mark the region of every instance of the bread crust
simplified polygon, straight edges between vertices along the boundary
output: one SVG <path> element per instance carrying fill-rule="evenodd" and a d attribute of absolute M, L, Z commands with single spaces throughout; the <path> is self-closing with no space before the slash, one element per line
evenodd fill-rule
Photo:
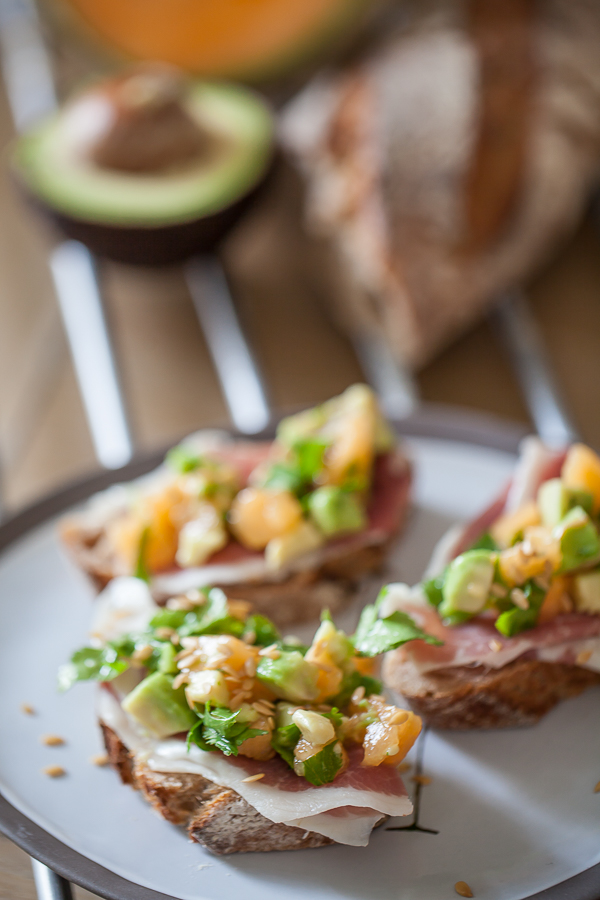
<path fill-rule="evenodd" d="M 328 558 L 319 566 L 291 574 L 281 581 L 247 582 L 213 585 L 222 588 L 228 597 L 250 601 L 256 611 L 271 618 L 280 628 L 291 624 L 317 619 L 322 609 L 327 608 L 333 614 L 345 607 L 353 597 L 357 581 L 366 574 L 376 571 L 382 566 L 393 538 L 359 548 L 341 545 L 337 554 L 328 553 Z M 61 537 L 76 565 L 89 575 L 97 589 L 102 589 L 115 577 L 126 573 L 120 571 L 101 529 L 88 527 L 78 518 L 71 518 L 62 523 Z"/>
<path fill-rule="evenodd" d="M 201 844 L 216 855 L 245 852 L 292 850 L 321 847 L 334 843 L 332 839 L 300 828 L 272 822 L 257 811 L 235 791 L 216 785 L 200 775 L 185 773 L 160 773 L 152 770 L 130 753 L 113 729 L 100 722 L 109 761 L 123 781 L 141 792 L 159 814 L 172 823 L 186 827 L 191 839 Z"/>
<path fill-rule="evenodd" d="M 427 723 L 436 728 L 461 730 L 518 727 L 536 723 L 560 701 L 577 695 L 587 688 L 600 683 L 600 674 L 579 666 L 528 659 L 518 659 L 497 670 L 484 667 L 452 667 L 421 674 L 412 662 L 406 660 L 401 653 L 395 651 L 386 655 L 383 666 L 384 683 L 407 700 L 415 712 L 424 718 Z"/>

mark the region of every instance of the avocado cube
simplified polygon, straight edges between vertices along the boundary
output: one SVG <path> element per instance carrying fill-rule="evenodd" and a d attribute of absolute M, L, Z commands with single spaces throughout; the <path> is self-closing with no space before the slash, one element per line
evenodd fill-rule
<path fill-rule="evenodd" d="M 257 679 L 269 688 L 279 698 L 298 703 L 313 701 L 317 698 L 319 691 L 317 684 L 319 670 L 317 666 L 305 660 L 301 653 L 297 651 L 284 652 L 276 659 L 266 657 L 262 658 L 257 668 L 256 675 Z"/>
<path fill-rule="evenodd" d="M 455 558 L 448 567 L 442 591 L 443 599 L 438 609 L 441 617 L 445 618 L 453 616 L 458 613 L 463 613 L 472 616 L 477 614 L 485 607 L 493 580 L 495 569 L 495 555 L 490 551 L 481 549 L 468 551 Z"/>
<path fill-rule="evenodd" d="M 569 511 L 554 530 L 554 535 L 559 539 L 562 556 L 562 563 L 559 571 L 566 572 L 572 571 L 590 563 L 600 555 L 600 542 L 597 530 L 593 523 L 583 508 L 579 506 Z"/>
<path fill-rule="evenodd" d="M 587 613 L 596 614 L 600 614 L 600 570 L 596 569 L 591 571 L 582 573 L 575 576 L 573 580 L 573 587 L 577 611 Z"/>
<path fill-rule="evenodd" d="M 137 722 L 155 737 L 164 738 L 177 733 L 189 730 L 197 722 L 197 717 L 187 704 L 183 686 L 174 691 L 172 684 L 172 678 L 160 672 L 156 672 L 146 678 L 129 693 L 122 702 L 122 708 Z"/>
<path fill-rule="evenodd" d="M 543 483 L 540 487 L 538 492 L 537 501 L 543 525 L 549 528 L 555 528 L 561 521 L 570 509 L 579 506 L 583 508 L 587 514 L 591 514 L 593 505 L 593 499 L 591 494 L 584 490 L 567 487 L 560 478 L 554 478 Z"/>
<path fill-rule="evenodd" d="M 329 538 L 340 533 L 362 531 L 366 526 L 367 522 L 365 512 L 356 495 L 347 492 L 336 486 L 324 486 L 315 490 L 308 498 L 308 507 L 310 515 L 320 531 Z"/>

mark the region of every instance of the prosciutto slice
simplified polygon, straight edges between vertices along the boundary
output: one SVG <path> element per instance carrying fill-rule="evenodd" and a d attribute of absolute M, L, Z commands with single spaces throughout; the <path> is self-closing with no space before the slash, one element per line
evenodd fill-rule
<path fill-rule="evenodd" d="M 131 752 L 143 755 L 148 766 L 155 771 L 198 774 L 221 786 L 235 790 L 260 813 L 273 822 L 282 823 L 323 834 L 338 842 L 358 846 L 365 846 L 374 825 L 385 815 L 396 816 L 410 815 L 413 808 L 398 770 L 392 766 L 361 767 L 362 752 L 361 748 L 352 748 L 349 753 L 350 763 L 348 769 L 330 784 L 315 787 L 297 775 L 279 758 L 263 762 L 242 757 L 227 757 L 219 752 L 205 752 L 194 746 L 187 752 L 184 742 L 175 738 L 164 740 L 153 740 L 143 733 L 122 709 L 118 701 L 109 690 L 100 690 L 97 710 L 100 719 L 115 731 Z M 247 777 L 260 773 L 264 776 L 260 781 L 246 782 Z"/>
<path fill-rule="evenodd" d="M 562 615 L 511 638 L 504 637 L 494 626 L 495 616 L 491 611 L 462 625 L 450 627 L 444 626 L 435 608 L 419 592 L 396 589 L 392 587 L 386 601 L 385 613 L 400 609 L 410 614 L 422 629 L 444 641 L 443 646 L 435 647 L 416 640 L 394 652 L 407 659 L 422 673 L 444 668 L 482 665 L 491 669 L 499 669 L 520 657 L 575 664 L 600 671 L 600 616 L 575 613 Z M 540 484 L 559 475 L 565 458 L 565 451 L 555 451 L 545 447 L 537 437 L 528 437 L 522 444 L 520 457 L 512 478 L 495 501 L 475 520 L 459 530 L 449 532 L 449 540 L 443 537 L 434 553 L 435 565 L 428 568 L 428 578 L 438 574 L 451 560 L 469 548 L 505 512 L 511 512 L 536 497 Z"/>

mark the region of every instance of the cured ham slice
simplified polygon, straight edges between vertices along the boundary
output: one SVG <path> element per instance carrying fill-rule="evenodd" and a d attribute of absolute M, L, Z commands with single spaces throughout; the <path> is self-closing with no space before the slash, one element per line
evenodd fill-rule
<path fill-rule="evenodd" d="M 373 826 L 384 816 L 409 816 L 413 808 L 398 770 L 391 766 L 361 767 L 362 748 L 351 748 L 349 752 L 350 763 L 347 770 L 331 783 L 317 787 L 297 776 L 279 757 L 266 762 L 240 757 L 227 757 L 219 752 L 206 752 L 193 745 L 188 753 L 184 742 L 176 738 L 159 741 L 145 735 L 126 714 L 110 690 L 100 690 L 97 709 L 100 720 L 111 728 L 133 754 L 143 754 L 147 766 L 157 772 L 187 773 L 200 775 L 218 785 L 234 790 L 261 814 L 273 822 L 295 826 L 330 837 L 337 842 L 360 846 L 366 845 Z M 248 782 L 246 778 L 258 774 L 264 775 L 259 781 Z"/>

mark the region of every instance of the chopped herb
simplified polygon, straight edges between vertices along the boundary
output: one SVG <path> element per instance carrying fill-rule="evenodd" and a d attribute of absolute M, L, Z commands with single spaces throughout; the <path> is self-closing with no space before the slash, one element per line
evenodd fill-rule
<path fill-rule="evenodd" d="M 443 642 L 420 629 L 406 613 L 398 611 L 386 617 L 379 619 L 376 605 L 369 605 L 364 608 L 359 621 L 357 629 L 352 639 L 355 650 L 362 656 L 372 657 L 387 652 L 413 640 L 423 640 L 427 643 L 440 646 Z"/>
<path fill-rule="evenodd" d="M 511 637 L 536 625 L 540 609 L 545 597 L 545 591 L 531 581 L 521 587 L 529 604 L 529 608 L 525 609 L 515 606 L 499 615 L 495 623 L 496 629 L 506 637 Z"/>
<path fill-rule="evenodd" d="M 254 614 L 249 616 L 246 622 L 243 634 L 248 635 L 254 634 L 253 644 L 263 646 L 268 646 L 280 641 L 280 633 L 272 621 L 266 617 L 259 614 Z"/>
<path fill-rule="evenodd" d="M 444 572 L 437 577 L 427 580 L 422 583 L 422 588 L 430 604 L 436 607 L 439 607 L 443 599 L 443 589 L 446 573 L 446 569 Z"/>
<path fill-rule="evenodd" d="M 147 565 L 146 558 L 147 548 L 150 536 L 150 527 L 146 526 L 141 533 L 137 559 L 134 574 L 135 577 L 146 582 L 150 582 L 150 573 Z"/>
<path fill-rule="evenodd" d="M 232 711 L 225 707 L 217 707 L 213 710 L 208 703 L 204 712 L 198 721 L 187 734 L 187 745 L 188 751 L 192 742 L 204 750 L 220 750 L 227 756 L 232 755 L 237 756 L 239 748 L 246 740 L 267 733 L 262 730 L 250 728 L 247 721 L 240 721 L 241 710 Z"/>
<path fill-rule="evenodd" d="M 316 754 L 303 761 L 304 776 L 312 785 L 319 786 L 332 782 L 343 765 L 343 757 L 341 753 L 337 752 L 338 748 L 338 741 L 335 740 L 325 746 Z"/>
<path fill-rule="evenodd" d="M 500 547 L 488 531 L 486 532 L 477 539 L 469 549 L 472 550 L 477 550 L 481 549 L 493 551 L 498 551 Z"/>
<path fill-rule="evenodd" d="M 182 625 L 177 629 L 180 636 L 185 636 L 207 634 L 228 634 L 239 637 L 243 634 L 245 627 L 243 622 L 228 613 L 227 598 L 222 589 L 214 588 L 208 592 L 207 604 L 186 613 Z"/>
<path fill-rule="evenodd" d="M 109 645 L 101 649 L 86 647 L 75 652 L 72 656 L 70 662 L 61 666 L 58 673 L 58 682 L 59 690 L 64 691 L 68 690 L 75 682 L 89 680 L 110 681 L 126 670 L 129 666 L 129 661 L 121 658 L 117 650 Z"/>
<path fill-rule="evenodd" d="M 152 629 L 162 628 L 166 627 L 170 628 L 177 629 L 183 625 L 186 615 L 186 610 L 174 610 L 163 608 L 152 618 L 149 624 Z"/>
<path fill-rule="evenodd" d="M 271 739 L 271 744 L 273 748 L 284 760 L 291 768 L 294 768 L 294 750 L 301 736 L 300 729 L 293 723 L 279 727 L 273 731 Z"/>
<path fill-rule="evenodd" d="M 178 474 L 186 474 L 200 467 L 204 462 L 203 458 L 189 447 L 183 445 L 179 445 L 169 450 L 165 457 L 165 461 L 168 466 Z"/>
<path fill-rule="evenodd" d="M 383 687 L 381 682 L 354 669 L 351 673 L 344 675 L 339 693 L 328 701 L 338 707 L 344 708 L 349 702 L 352 695 L 356 689 L 362 686 L 365 690 L 365 696 L 381 693 Z"/>

